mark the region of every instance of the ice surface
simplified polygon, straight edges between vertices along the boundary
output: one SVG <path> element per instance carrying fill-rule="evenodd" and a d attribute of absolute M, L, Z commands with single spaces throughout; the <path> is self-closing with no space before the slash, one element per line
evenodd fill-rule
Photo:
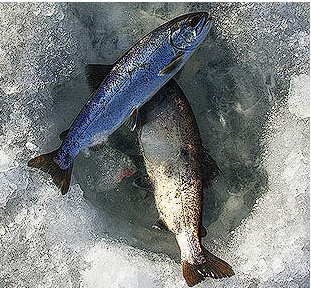
<path fill-rule="evenodd" d="M 293 75 L 291 79 L 291 83 L 289 94 L 289 98 L 288 103 L 290 112 L 296 115 L 297 117 L 304 118 L 310 117 L 310 75 L 304 74 L 298 75 L 300 76 Z"/>
<path fill-rule="evenodd" d="M 59 134 L 68 127 L 89 96 L 89 92 L 83 73 L 85 64 L 99 62 L 111 64 L 142 36 L 173 17 L 193 11 L 210 11 L 216 20 L 210 35 L 185 66 L 178 82 L 183 89 L 194 111 L 204 144 L 224 173 L 204 195 L 203 223 L 207 228 L 208 236 L 202 240 L 210 250 L 233 266 L 236 276 L 222 280 L 208 279 L 196 287 L 309 287 L 309 148 L 310 109 L 309 62 L 309 3 L 53 3 L 0 3 L 0 229 L 1 251 L 0 287 L 185 287 L 178 259 L 179 253 L 174 237 L 166 232 L 150 229 L 157 216 L 152 193 L 132 186 L 133 179 L 144 173 L 135 135 L 123 128 L 110 138 L 111 146 L 93 150 L 79 156 L 73 172 L 73 182 L 68 194 L 62 197 L 48 175 L 28 168 L 26 162 L 33 156 L 56 149 L 60 143 Z M 136 169 L 138 173 L 123 179 Z"/>
<path fill-rule="evenodd" d="M 116 188 L 119 183 L 126 177 L 130 176 L 136 172 L 136 167 L 130 158 L 126 155 L 114 149 L 107 145 L 103 145 L 102 147 L 97 147 L 94 149 L 89 149 L 88 154 L 82 153 L 78 156 L 75 162 L 77 166 L 74 173 L 79 183 L 84 186 L 84 189 L 93 193 L 102 193 Z"/>

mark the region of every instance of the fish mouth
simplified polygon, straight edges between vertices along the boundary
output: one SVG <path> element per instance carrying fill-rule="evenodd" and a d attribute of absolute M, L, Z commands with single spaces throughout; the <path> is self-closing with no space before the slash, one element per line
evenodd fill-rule
<path fill-rule="evenodd" d="M 180 16 L 170 21 L 171 28 L 170 43 L 175 49 L 185 51 L 190 51 L 196 48 L 204 39 L 207 35 L 213 23 L 212 17 L 206 12 L 195 12 Z M 182 42 L 188 47 L 184 47 L 179 43 L 180 46 L 177 46 L 178 42 Z M 175 44 L 173 38 L 175 38 L 176 42 Z M 178 36 L 174 35 L 178 32 Z"/>
<path fill-rule="evenodd" d="M 202 18 L 197 26 L 196 30 L 196 34 L 199 35 L 204 30 L 205 30 L 209 31 L 214 21 L 212 17 L 207 13 L 203 11 L 201 16 Z"/>
<path fill-rule="evenodd" d="M 204 19 L 204 23 L 203 26 L 210 25 L 212 25 L 214 21 L 213 17 L 210 16 L 210 15 L 206 15 L 208 16 L 203 18 Z"/>

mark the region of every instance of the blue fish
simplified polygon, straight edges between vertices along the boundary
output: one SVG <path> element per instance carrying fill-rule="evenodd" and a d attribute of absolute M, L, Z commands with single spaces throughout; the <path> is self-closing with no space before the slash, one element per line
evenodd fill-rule
<path fill-rule="evenodd" d="M 178 72 L 207 35 L 212 24 L 212 20 L 207 12 L 197 12 L 178 17 L 160 26 L 141 39 L 122 57 L 116 62 L 112 69 L 93 93 L 69 129 L 59 149 L 32 159 L 28 162 L 28 166 L 38 168 L 50 174 L 56 186 L 60 188 L 62 194 L 66 194 L 70 186 L 71 172 L 75 156 L 83 149 L 97 144 L 106 141 L 108 137 L 128 119 L 132 130 L 135 130 L 138 109 L 154 95 Z"/>

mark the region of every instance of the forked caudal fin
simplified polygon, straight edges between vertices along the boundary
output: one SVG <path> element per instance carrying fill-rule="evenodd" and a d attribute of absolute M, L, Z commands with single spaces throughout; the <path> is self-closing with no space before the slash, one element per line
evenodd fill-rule
<path fill-rule="evenodd" d="M 202 281 L 207 277 L 210 277 L 216 279 L 233 276 L 234 272 L 229 264 L 214 255 L 208 251 L 202 246 L 203 253 L 206 261 L 202 264 L 192 264 L 187 261 L 183 261 L 183 275 L 185 279 L 187 284 L 191 287 L 197 284 Z"/>
<path fill-rule="evenodd" d="M 70 184 L 71 177 L 72 167 L 70 167 L 64 170 L 60 168 L 58 164 L 55 163 L 53 159 L 56 155 L 57 153 L 57 149 L 56 151 L 38 156 L 32 159 L 28 162 L 28 166 L 37 168 L 51 175 L 54 183 L 55 183 L 57 187 L 61 189 L 61 192 L 63 195 L 66 194 L 69 188 Z"/>

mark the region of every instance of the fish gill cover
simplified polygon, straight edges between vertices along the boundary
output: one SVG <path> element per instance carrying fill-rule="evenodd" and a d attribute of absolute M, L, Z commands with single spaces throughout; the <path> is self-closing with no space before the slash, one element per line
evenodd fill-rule
<path fill-rule="evenodd" d="M 83 75 L 85 63 L 99 63 L 112 64 L 139 38 L 166 21 L 180 15 L 195 11 L 207 11 L 213 14 L 215 21 L 210 38 L 206 40 L 185 66 L 178 80 L 194 111 L 204 145 L 222 169 L 223 174 L 204 195 L 203 222 L 207 229 L 207 235 L 202 241 L 210 250 L 233 265 L 236 276 L 223 280 L 207 280 L 196 287 L 307 287 L 309 283 L 309 139 L 310 100 L 309 73 L 309 3 L 236 3 L 232 4 L 204 3 L 76 3 L 0 3 L 0 10 L 0 192 L 1 218 L 0 229 L 1 251 L 0 287 L 180 287 L 185 284 L 178 264 L 172 259 L 178 259 L 179 252 L 171 234 L 152 230 L 151 227 L 157 216 L 151 192 L 131 186 L 134 175 L 122 178 L 138 168 L 140 161 L 135 150 L 135 137 L 123 128 L 111 138 L 116 145 L 101 152 L 91 150 L 81 156 L 80 167 L 73 171 L 73 186 L 67 196 L 63 197 L 45 173 L 34 173 L 25 165 L 30 157 L 57 147 L 59 143 L 58 135 L 67 128 L 86 100 L 88 89 Z M 98 164 L 83 166 L 83 157 Z M 99 173 L 97 167 L 108 170 Z M 121 177 L 106 177 L 115 174 Z"/>

